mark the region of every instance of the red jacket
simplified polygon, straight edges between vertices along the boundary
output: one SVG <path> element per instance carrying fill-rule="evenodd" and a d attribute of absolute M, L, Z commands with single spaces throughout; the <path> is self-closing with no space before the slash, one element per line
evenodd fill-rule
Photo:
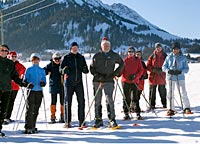
<path fill-rule="evenodd" d="M 154 51 L 154 53 L 150 56 L 149 57 L 147 61 L 147 69 L 150 73 L 149 78 L 149 84 L 154 85 L 161 85 L 166 84 L 166 73 L 162 71 L 159 73 L 157 73 L 153 72 L 153 68 L 157 68 L 162 69 L 162 66 L 167 55 L 163 51 L 159 52 Z"/>
<path fill-rule="evenodd" d="M 137 83 L 137 84 L 139 83 L 139 79 L 143 73 L 143 67 L 140 59 L 139 59 L 134 56 L 130 57 L 131 56 L 127 56 L 124 60 L 124 67 L 121 73 L 122 74 L 122 78 L 121 80 L 122 82 L 131 83 Z M 133 81 L 129 80 L 128 76 L 129 77 L 130 75 L 134 74 L 136 76 L 134 80 Z"/>
<path fill-rule="evenodd" d="M 26 68 L 20 63 L 18 62 L 20 61 L 16 61 L 15 63 L 15 67 L 19 75 L 19 78 L 22 79 L 24 75 Z M 20 88 L 18 84 L 16 84 L 12 79 L 12 90 L 19 90 Z"/>

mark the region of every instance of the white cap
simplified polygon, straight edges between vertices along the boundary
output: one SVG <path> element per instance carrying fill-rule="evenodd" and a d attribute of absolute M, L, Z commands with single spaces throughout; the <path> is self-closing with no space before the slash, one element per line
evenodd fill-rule
<path fill-rule="evenodd" d="M 30 59 L 31 61 L 33 57 L 37 57 L 37 58 L 41 59 L 41 58 L 40 54 L 36 53 L 32 53 L 30 57 Z"/>
<path fill-rule="evenodd" d="M 55 52 L 52 56 L 53 59 L 56 58 L 62 57 L 60 53 L 59 52 Z"/>
<path fill-rule="evenodd" d="M 104 37 L 101 42 L 101 46 L 102 46 L 106 43 L 110 44 L 110 40 L 109 42 L 107 37 Z"/>

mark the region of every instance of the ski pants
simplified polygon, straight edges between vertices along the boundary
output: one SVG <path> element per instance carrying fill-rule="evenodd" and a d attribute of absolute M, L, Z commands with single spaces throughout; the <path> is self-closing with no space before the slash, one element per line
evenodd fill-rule
<path fill-rule="evenodd" d="M 129 112 L 130 106 L 132 102 L 134 109 L 137 114 L 140 114 L 140 107 L 139 103 L 140 97 L 139 91 L 136 84 L 134 83 L 122 83 L 123 90 L 124 92 L 125 98 L 123 98 L 123 109 L 125 114 L 128 114 Z"/>
<path fill-rule="evenodd" d="M 106 105 L 108 117 L 110 120 L 115 119 L 115 113 L 113 97 L 111 96 L 113 96 L 114 84 L 113 82 L 104 82 L 99 90 L 96 96 L 95 101 L 95 118 L 98 119 L 102 119 L 102 103 L 101 105 L 102 97 L 102 91 L 103 89 L 105 94 L 106 100 Z M 94 94 L 95 94 L 98 88 L 100 83 L 98 82 L 93 82 L 93 84 Z"/>
<path fill-rule="evenodd" d="M 167 83 L 167 90 L 168 88 L 167 98 L 168 102 L 167 103 L 167 108 L 173 110 L 175 109 L 174 105 L 174 101 L 175 97 L 174 98 L 175 87 L 175 85 L 178 91 L 179 91 L 180 89 L 180 93 L 178 92 L 179 98 L 181 95 L 181 100 L 183 104 L 183 109 L 188 108 L 190 108 L 190 103 L 187 95 L 185 83 L 185 80 L 180 80 L 176 81 L 168 80 Z"/>
<path fill-rule="evenodd" d="M 6 114 L 6 119 L 10 119 L 13 109 L 14 104 L 18 91 L 19 90 L 13 90 L 11 91 L 10 100 L 8 106 L 8 108 Z"/>
<path fill-rule="evenodd" d="M 68 82 L 67 87 L 67 94 L 68 100 L 67 98 L 68 103 L 67 108 L 68 108 L 68 112 L 67 116 L 68 122 L 71 122 L 71 113 L 72 113 L 71 111 L 72 99 L 75 91 L 77 97 L 78 107 L 78 120 L 81 122 L 83 122 L 85 118 L 85 102 L 84 93 L 83 84 L 81 80 L 80 82 L 76 83 L 76 84 Z"/>
<path fill-rule="evenodd" d="M 41 105 L 43 94 L 43 92 L 41 91 L 32 91 L 32 89 L 27 97 L 26 102 L 26 106 L 25 121 L 25 129 L 34 129 L 36 125 L 36 123 L 37 117 L 39 113 L 39 109 Z"/>
<path fill-rule="evenodd" d="M 51 105 L 56 105 L 57 101 L 57 93 L 51 93 Z M 59 92 L 60 105 L 63 105 L 64 103 L 64 96 L 62 92 L 60 94 Z"/>
<path fill-rule="evenodd" d="M 6 114 L 7 109 L 10 97 L 11 91 L 0 91 L 0 132 L 2 128 L 2 125 L 4 121 Z"/>
<path fill-rule="evenodd" d="M 152 108 L 155 108 L 156 102 L 156 90 L 157 86 L 158 86 L 158 90 L 161 100 L 162 105 L 165 106 L 166 106 L 167 102 L 166 97 L 166 91 L 165 84 L 161 85 L 151 85 L 149 87 L 149 101 L 151 105 Z"/>

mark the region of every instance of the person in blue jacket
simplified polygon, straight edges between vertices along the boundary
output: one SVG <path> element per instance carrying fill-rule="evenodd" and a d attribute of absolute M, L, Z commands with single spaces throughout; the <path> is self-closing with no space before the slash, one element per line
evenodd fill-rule
<path fill-rule="evenodd" d="M 27 84 L 27 89 L 30 90 L 30 93 L 28 93 L 26 101 L 26 105 L 25 122 L 25 134 L 30 134 L 35 133 L 37 129 L 35 127 L 39 109 L 40 106 L 42 101 L 43 93 L 42 86 L 43 88 L 46 84 L 46 75 L 44 69 L 39 66 L 40 59 L 41 59 L 39 54 L 37 53 L 32 53 L 30 57 L 30 59 L 33 65 L 26 70 L 24 78 L 24 82 Z"/>
<path fill-rule="evenodd" d="M 174 103 L 174 99 L 175 85 L 176 85 L 179 92 L 180 97 L 181 95 L 181 100 L 183 105 L 184 113 L 187 114 L 192 114 L 190 107 L 190 103 L 188 98 L 185 83 L 185 75 L 189 70 L 188 62 L 187 61 L 186 57 L 182 54 L 180 46 L 180 43 L 176 42 L 175 41 L 172 45 L 172 51 L 166 58 L 163 64 L 162 69 L 162 70 L 166 72 L 167 76 L 167 82 L 168 80 L 167 87 L 168 85 L 167 102 L 167 106 L 168 110 L 167 115 L 169 116 L 173 116 L 175 113 Z"/>

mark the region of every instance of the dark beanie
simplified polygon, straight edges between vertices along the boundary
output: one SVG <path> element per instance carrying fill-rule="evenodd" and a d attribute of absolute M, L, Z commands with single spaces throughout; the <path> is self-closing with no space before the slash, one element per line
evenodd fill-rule
<path fill-rule="evenodd" d="M 79 47 L 78 46 L 77 42 L 72 42 L 71 47 L 75 46 Z"/>
<path fill-rule="evenodd" d="M 128 51 L 132 51 L 135 52 L 135 48 L 132 46 L 131 45 L 128 49 Z"/>
<path fill-rule="evenodd" d="M 160 47 L 162 47 L 161 43 L 157 42 L 156 44 L 155 42 L 155 48 Z"/>
<path fill-rule="evenodd" d="M 179 42 L 176 42 L 172 43 L 172 49 L 173 49 L 177 48 L 180 49 L 180 43 Z"/>

